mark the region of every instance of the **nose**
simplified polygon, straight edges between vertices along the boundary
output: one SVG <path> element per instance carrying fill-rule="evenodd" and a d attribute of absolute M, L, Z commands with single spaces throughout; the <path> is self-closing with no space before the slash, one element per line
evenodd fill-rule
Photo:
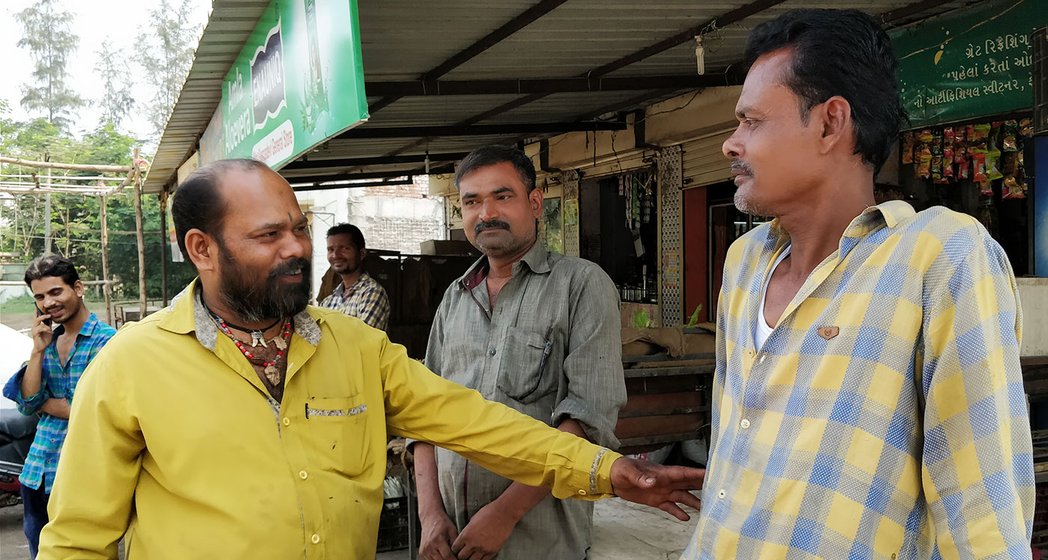
<path fill-rule="evenodd" d="M 311 258 L 312 254 L 312 243 L 309 234 L 301 235 L 297 235 L 291 231 L 285 238 L 280 249 L 280 258 L 286 260 L 292 258 Z M 332 251 L 328 251 L 329 258 L 332 254 Z"/>
<path fill-rule="evenodd" d="M 483 200 L 479 205 L 478 217 L 483 221 L 487 222 L 499 216 L 496 206 L 491 199 L 487 200 Z"/>
<path fill-rule="evenodd" d="M 729 159 L 737 159 L 741 157 L 742 153 L 742 149 L 741 144 L 737 138 L 739 129 L 737 127 L 729 137 L 722 143 L 722 153 Z"/>

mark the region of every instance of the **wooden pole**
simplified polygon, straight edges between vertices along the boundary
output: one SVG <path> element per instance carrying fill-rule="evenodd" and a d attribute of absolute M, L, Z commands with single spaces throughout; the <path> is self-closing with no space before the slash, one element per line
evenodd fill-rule
<path fill-rule="evenodd" d="M 158 197 L 161 227 L 160 226 L 161 270 L 161 290 L 162 306 L 166 307 L 168 303 L 167 278 L 167 261 L 168 229 L 166 208 L 169 194 L 166 188 L 161 191 Z"/>
<path fill-rule="evenodd" d="M 142 202 L 142 188 L 141 175 L 136 166 L 134 182 L 133 180 L 135 210 L 136 232 L 138 255 L 139 279 L 139 294 L 140 312 L 139 319 L 145 318 L 147 311 L 147 300 L 145 266 L 145 247 Z M 135 148 L 133 156 L 133 161 L 139 160 L 139 149 Z"/>
<path fill-rule="evenodd" d="M 134 170 L 133 166 L 99 165 L 53 163 L 45 161 L 36 161 L 0 156 L 0 163 L 6 163 L 28 167 L 32 167 L 52 169 L 61 169 L 81 171 L 114 172 L 128 172 Z"/>
<path fill-rule="evenodd" d="M 107 196 L 99 196 L 100 211 L 101 247 L 101 251 L 103 275 L 103 291 L 106 310 L 107 323 L 114 326 L 111 292 L 108 251 L 108 239 L 107 210 Z"/>

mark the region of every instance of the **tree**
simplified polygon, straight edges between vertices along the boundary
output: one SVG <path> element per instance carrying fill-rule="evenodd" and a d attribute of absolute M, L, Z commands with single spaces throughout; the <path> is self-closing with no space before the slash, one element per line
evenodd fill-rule
<path fill-rule="evenodd" d="M 103 81 L 103 95 L 101 100 L 102 116 L 102 123 L 111 123 L 115 126 L 119 126 L 121 122 L 131 111 L 135 103 L 131 91 L 130 79 L 126 72 L 128 66 L 126 57 L 113 49 L 110 40 L 106 38 L 97 53 L 99 58 L 95 66 L 96 71 Z"/>
<path fill-rule="evenodd" d="M 150 13 L 150 26 L 138 35 L 142 62 L 147 80 L 154 88 L 154 95 L 148 107 L 148 117 L 157 138 L 162 133 L 168 117 L 177 100 L 192 63 L 198 28 L 190 23 L 191 7 L 190 0 L 179 0 L 178 8 L 174 9 L 169 0 L 162 0 Z"/>
<path fill-rule="evenodd" d="M 31 83 L 23 85 L 21 103 L 27 111 L 44 113 L 48 122 L 64 130 L 70 125 L 70 114 L 84 104 L 82 100 L 67 84 L 67 62 L 76 50 L 79 39 L 72 30 L 73 17 L 71 13 L 61 9 L 57 4 L 58 0 L 40 0 L 15 15 L 23 28 L 23 36 L 17 45 L 28 49 L 34 64 Z"/>

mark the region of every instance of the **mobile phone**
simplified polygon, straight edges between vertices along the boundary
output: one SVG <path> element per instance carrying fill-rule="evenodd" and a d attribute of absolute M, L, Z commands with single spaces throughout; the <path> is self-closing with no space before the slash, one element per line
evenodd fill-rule
<path fill-rule="evenodd" d="M 45 319 L 44 318 L 43 323 L 48 326 L 52 326 L 52 321 L 50 317 L 49 317 Z M 40 308 L 39 306 L 35 306 L 36 310 L 36 315 L 39 316 L 44 315 L 44 313 Z"/>

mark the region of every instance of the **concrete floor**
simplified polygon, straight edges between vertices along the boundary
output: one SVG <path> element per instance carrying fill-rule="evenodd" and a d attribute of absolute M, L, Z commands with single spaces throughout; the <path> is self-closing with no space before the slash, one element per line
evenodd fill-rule
<path fill-rule="evenodd" d="M 681 522 L 661 511 L 614 498 L 600 501 L 595 504 L 593 545 L 589 560 L 677 560 L 686 547 L 693 532 L 697 517 L 693 510 L 685 508 L 693 518 L 688 522 Z M 409 560 L 408 550 L 380 553 L 376 560 Z"/>
<path fill-rule="evenodd" d="M 590 557 L 591 560 L 677 560 L 692 534 L 696 517 L 692 514 L 692 521 L 682 523 L 660 511 L 622 501 L 617 498 L 596 502 L 594 544 Z M 21 506 L 0 508 L 0 560 L 21 560 L 29 557 L 21 525 Z M 408 560 L 409 556 L 407 549 L 379 554 L 376 560 Z"/>

